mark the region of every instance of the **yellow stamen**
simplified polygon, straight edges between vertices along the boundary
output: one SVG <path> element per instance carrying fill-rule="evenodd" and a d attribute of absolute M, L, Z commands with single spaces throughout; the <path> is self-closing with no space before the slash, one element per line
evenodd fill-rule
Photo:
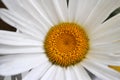
<path fill-rule="evenodd" d="M 77 64 L 78 63 L 83 59 L 88 51 L 89 47 L 88 40 L 88 38 L 85 32 L 80 25 L 78 25 L 74 23 L 63 23 L 56 25 L 51 28 L 47 34 L 45 40 L 44 45 L 45 43 L 44 47 L 46 51 L 47 57 L 50 59 L 48 60 L 54 64 L 64 67 L 66 67 Z"/>

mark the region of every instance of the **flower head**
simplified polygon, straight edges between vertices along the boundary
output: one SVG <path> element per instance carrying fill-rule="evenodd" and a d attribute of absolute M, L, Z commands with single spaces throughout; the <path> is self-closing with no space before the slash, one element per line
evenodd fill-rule
<path fill-rule="evenodd" d="M 0 54 L 4 56 L 0 56 L 0 74 L 5 76 L 9 75 L 13 75 L 27 71 L 32 70 L 22 79 L 25 80 L 55 80 L 92 80 L 87 71 L 86 70 L 92 73 L 96 76 L 102 79 L 107 80 L 120 80 L 120 73 L 116 71 L 108 66 L 111 65 L 120 66 L 120 54 L 119 56 L 120 48 L 120 14 L 117 15 L 106 21 L 105 21 L 112 11 L 113 11 L 120 6 L 120 0 L 69 0 L 68 6 L 66 0 L 2 0 L 4 4 L 9 8 L 7 9 L 0 9 L 0 17 L 6 22 L 11 25 L 19 31 L 17 32 L 13 32 L 0 30 Z"/>

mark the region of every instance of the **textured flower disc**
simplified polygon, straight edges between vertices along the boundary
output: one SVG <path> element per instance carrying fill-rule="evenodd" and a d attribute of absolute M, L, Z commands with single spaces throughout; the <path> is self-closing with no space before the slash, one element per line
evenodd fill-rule
<path fill-rule="evenodd" d="M 66 67 L 77 64 L 78 63 L 83 59 L 88 51 L 89 47 L 89 41 L 85 31 L 83 29 L 80 25 L 73 23 L 61 23 L 57 25 L 56 25 L 51 28 L 47 34 L 45 41 L 45 47 L 44 45 L 46 52 L 46 53 L 49 59 L 49 61 L 53 63 L 54 64 L 64 67 Z"/>

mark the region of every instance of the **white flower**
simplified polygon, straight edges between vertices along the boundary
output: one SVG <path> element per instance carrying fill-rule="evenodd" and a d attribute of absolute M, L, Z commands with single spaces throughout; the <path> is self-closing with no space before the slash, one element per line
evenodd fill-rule
<path fill-rule="evenodd" d="M 0 75 L 6 76 L 10 75 L 14 75 L 20 73 L 30 70 L 32 70 L 22 79 L 25 80 L 81 80 L 92 80 L 88 74 L 86 69 L 92 73 L 96 76 L 104 80 L 120 80 L 120 73 L 107 66 L 110 65 L 120 66 L 120 54 L 119 56 L 120 50 L 120 14 L 117 15 L 110 19 L 105 21 L 112 11 L 113 11 L 120 6 L 120 0 L 69 0 L 68 7 L 66 0 L 2 0 L 5 5 L 6 5 L 8 9 L 0 9 L 0 17 L 6 22 L 14 27 L 20 31 L 19 33 L 15 32 L 7 31 L 0 30 L 0 55 L 4 55 L 0 57 Z"/>

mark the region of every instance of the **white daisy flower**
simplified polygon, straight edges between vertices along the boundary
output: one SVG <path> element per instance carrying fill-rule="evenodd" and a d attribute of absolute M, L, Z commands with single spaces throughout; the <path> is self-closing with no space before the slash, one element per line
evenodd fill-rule
<path fill-rule="evenodd" d="M 87 70 L 92 73 L 96 76 L 104 80 L 120 80 L 120 73 L 107 66 L 110 65 L 120 66 L 120 54 L 119 56 L 120 50 L 120 14 L 117 15 L 106 21 L 105 21 L 112 11 L 113 11 L 120 6 L 120 0 L 69 0 L 68 7 L 66 0 L 2 0 L 5 5 L 6 5 L 8 9 L 0 9 L 0 18 L 20 31 L 19 33 L 15 32 L 7 31 L 0 30 L 0 54 L 5 56 L 0 56 L 0 75 L 6 76 L 11 75 L 22 73 L 26 71 L 31 70 L 23 79 L 24 80 L 81 80 L 92 80 L 88 74 Z"/>

